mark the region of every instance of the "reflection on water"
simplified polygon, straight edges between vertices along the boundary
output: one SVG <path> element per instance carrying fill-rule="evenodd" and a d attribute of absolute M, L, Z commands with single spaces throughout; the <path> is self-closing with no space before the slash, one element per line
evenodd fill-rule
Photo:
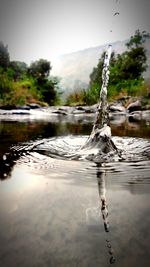
<path fill-rule="evenodd" d="M 112 247 L 110 239 L 108 234 L 110 230 L 109 230 L 108 211 L 108 206 L 106 198 L 106 193 L 105 176 L 105 172 L 101 170 L 100 166 L 99 165 L 97 172 L 97 176 L 98 186 L 100 201 L 100 207 L 95 207 L 87 208 L 86 211 L 86 222 L 88 226 L 89 227 L 93 228 L 93 225 L 95 229 L 95 227 L 94 223 L 97 222 L 98 228 L 97 226 L 97 230 L 99 229 L 100 211 L 101 209 L 102 220 L 103 218 L 104 229 L 107 234 L 106 238 L 106 245 L 108 252 L 109 256 L 110 254 L 110 258 L 109 260 L 110 264 L 114 264 L 116 260 L 114 256 L 114 251 Z"/>
<path fill-rule="evenodd" d="M 101 211 L 104 224 L 104 228 L 106 233 L 110 232 L 109 231 L 108 211 L 108 206 L 106 198 L 106 193 L 105 176 L 105 172 L 100 169 L 101 165 L 100 165 L 97 171 L 97 175 L 98 185 L 99 193 L 101 204 Z M 110 254 L 110 264 L 116 263 L 115 262 L 116 260 L 114 256 L 114 251 L 112 247 L 111 243 L 108 237 L 106 239 L 106 245 L 108 249 L 108 253 Z"/>
<path fill-rule="evenodd" d="M 11 175 L 11 179 L 3 181 L 0 188 L 0 211 L 1 215 L 0 228 L 0 241 L 1 245 L 0 258 L 3 266 L 11 266 L 13 261 L 15 266 L 104 266 L 108 266 L 109 262 L 113 263 L 115 258 L 115 266 L 121 266 L 138 267 L 142 265 L 148 267 L 149 263 L 149 225 L 150 221 L 149 212 L 150 205 L 149 198 L 150 189 L 149 184 L 146 184 L 147 190 L 141 190 L 145 184 L 146 172 L 144 178 L 131 164 L 124 167 L 114 162 L 105 166 L 98 166 L 91 162 L 77 161 L 66 161 L 52 158 L 31 151 L 31 154 L 21 157 L 13 169 Z M 135 186 L 137 187 L 136 194 L 132 191 L 132 180 L 138 176 Z M 149 174 L 150 168 L 147 166 L 147 178 Z M 140 179 L 143 179 L 142 184 Z"/>
<path fill-rule="evenodd" d="M 91 121 L 85 120 L 77 121 L 77 117 L 75 122 L 66 122 L 30 121 L 22 122 L 1 122 L 0 129 L 1 145 L 1 165 L 0 173 L 2 181 L 0 187 L 0 212 L 1 216 L 0 225 L 0 262 L 2 267 L 35 266 L 67 267 L 82 266 L 88 267 L 108 266 L 112 263 L 119 267 L 149 267 L 150 254 L 149 250 L 150 234 L 149 230 L 150 218 L 149 212 L 150 208 L 149 194 L 150 190 L 150 166 L 149 155 L 150 150 L 149 139 L 143 139 L 149 135 L 148 125 L 135 131 L 124 126 L 113 122 L 112 133 L 118 136 L 131 135 L 139 138 L 122 137 L 113 137 L 118 146 L 123 147 L 125 160 L 121 162 L 110 162 L 100 165 L 87 161 L 65 160 L 49 156 L 48 149 L 53 146 L 55 150 L 62 149 L 65 145 L 67 151 L 83 144 L 92 128 Z"/>

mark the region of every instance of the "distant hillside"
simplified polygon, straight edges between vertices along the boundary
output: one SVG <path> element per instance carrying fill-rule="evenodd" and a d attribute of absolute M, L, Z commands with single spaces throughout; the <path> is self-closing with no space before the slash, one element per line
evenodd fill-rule
<path fill-rule="evenodd" d="M 54 63 L 52 63 L 53 67 L 52 75 L 59 76 L 61 79 L 60 85 L 65 94 L 65 95 L 74 90 L 81 88 L 87 88 L 88 86 L 89 80 L 89 76 L 91 73 L 93 69 L 93 67 L 96 67 L 99 59 L 103 51 L 105 51 L 108 45 L 106 44 L 104 45 L 90 48 L 76 52 L 68 54 L 62 56 Z M 123 41 L 119 41 L 112 43 L 112 48 L 116 53 L 120 53 L 124 52 L 126 49 L 125 43 L 126 45 L 127 40 Z M 150 42 L 146 43 L 146 47 L 148 51 L 148 64 L 150 64 Z M 146 76 L 147 79 L 150 75 L 150 66 L 145 76 Z"/>

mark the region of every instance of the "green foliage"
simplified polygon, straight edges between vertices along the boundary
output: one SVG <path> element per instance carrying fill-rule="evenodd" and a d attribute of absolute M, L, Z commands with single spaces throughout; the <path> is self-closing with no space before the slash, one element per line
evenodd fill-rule
<path fill-rule="evenodd" d="M 0 66 L 5 69 L 9 66 L 9 57 L 8 46 L 4 46 L 3 42 L 0 42 Z"/>
<path fill-rule="evenodd" d="M 40 100 L 45 102 L 50 105 L 54 105 L 57 101 L 58 103 L 58 95 L 57 90 L 58 92 L 58 85 L 57 87 L 58 81 L 59 80 L 55 77 L 49 77 L 51 66 L 50 62 L 44 59 L 40 59 L 40 60 L 33 62 L 31 64 L 28 71 L 29 75 L 29 76 L 33 78 L 35 82 L 35 85 L 40 95 Z"/>
<path fill-rule="evenodd" d="M 34 84 L 34 80 L 30 79 L 23 80 L 19 81 L 14 81 L 10 79 L 6 71 L 6 73 L 2 74 L 5 79 L 5 83 L 2 84 L 1 79 L 0 80 L 0 93 L 1 91 L 0 98 L 0 105 L 24 105 L 28 103 L 36 102 L 40 99 L 40 95 L 39 95 L 37 90 Z M 1 85 L 3 85 L 3 89 L 2 87 Z"/>
<path fill-rule="evenodd" d="M 85 100 L 86 103 L 88 104 L 92 104 L 96 103 L 99 99 L 100 91 L 102 83 L 102 73 L 104 61 L 105 53 L 102 53 L 101 58 L 99 60 L 97 67 L 93 68 L 93 70 L 90 76 L 90 80 L 89 87 L 86 93 Z M 115 54 L 116 53 L 112 52 L 111 57 L 111 65 L 112 67 L 115 66 L 115 62 L 116 62 L 115 58 Z"/>
<path fill-rule="evenodd" d="M 71 93 L 68 95 L 66 100 L 65 105 L 71 105 L 75 106 L 78 105 L 85 105 L 86 93 L 87 92 L 83 89 L 79 90 L 76 90 Z"/>
<path fill-rule="evenodd" d="M 34 62 L 33 61 L 29 67 L 24 62 L 16 61 L 10 61 L 8 47 L 1 42 L 0 43 L 0 105 L 14 104 L 15 105 L 21 105 L 29 103 L 42 101 L 50 105 L 52 105 L 60 103 L 60 94 L 58 86 L 59 82 L 57 77 L 50 77 L 51 63 L 45 59 L 40 59 Z M 150 38 L 150 34 L 144 31 L 140 32 L 138 29 L 126 45 L 127 49 L 124 53 L 116 55 L 112 52 L 110 63 L 110 77 L 108 89 L 108 97 L 112 99 L 119 95 L 140 95 L 147 91 L 142 75 L 147 68 L 146 59 L 147 61 L 146 51 L 144 47 L 145 41 Z M 66 104 L 69 105 L 75 104 L 73 105 L 95 104 L 99 99 L 99 95 L 102 83 L 102 72 L 105 53 L 104 52 L 98 62 L 98 65 L 93 70 L 90 76 L 90 81 L 88 90 L 76 90 L 67 97 Z M 82 87 L 77 84 L 78 87 Z"/>
<path fill-rule="evenodd" d="M 90 75 L 90 87 L 93 87 L 93 83 L 94 85 L 96 81 L 97 84 L 101 84 L 102 82 L 102 73 L 103 65 L 105 54 L 106 53 L 102 53 L 101 58 L 99 60 L 98 64 L 96 68 L 94 66 L 92 73 Z"/>
<path fill-rule="evenodd" d="M 144 31 L 140 32 L 138 29 L 133 37 L 132 35 L 130 39 L 126 45 L 128 50 L 121 54 L 115 55 L 115 53 L 112 53 L 110 63 L 110 77 L 108 91 L 108 97 L 112 98 L 122 93 L 123 92 L 124 94 L 137 95 L 143 83 L 142 73 L 146 71 L 147 67 L 146 62 L 147 58 L 146 55 L 146 51 L 144 47 L 144 44 L 147 38 L 150 38 L 150 34 Z M 104 53 L 99 60 L 97 67 L 93 69 L 92 74 L 91 72 L 90 79 L 89 88 L 87 92 L 87 96 L 86 101 L 88 103 L 92 103 L 92 104 L 97 102 L 99 98 L 98 96 L 101 88 L 102 82 L 102 73 L 104 57 Z"/>
<path fill-rule="evenodd" d="M 145 85 L 145 83 L 143 79 L 136 79 L 132 80 L 125 80 L 121 81 L 114 85 L 111 82 L 108 86 L 108 98 L 112 100 L 116 98 L 117 97 L 126 96 L 124 95 L 137 96 L 142 96 L 143 93 L 145 93 L 145 89 L 143 92 L 143 89 Z"/>
<path fill-rule="evenodd" d="M 36 61 L 31 63 L 31 64 L 29 68 L 29 72 L 33 77 L 38 78 L 45 78 L 49 76 L 51 68 L 51 66 L 50 62 L 44 59 L 40 59 Z"/>
<path fill-rule="evenodd" d="M 58 84 L 59 80 L 55 77 L 49 77 L 51 66 L 50 62 L 44 59 L 41 59 L 31 63 L 30 67 L 28 68 L 27 64 L 23 62 L 17 61 L 9 61 L 8 47 L 4 46 L 2 42 L 0 42 L 0 105 L 25 105 L 25 104 L 38 102 L 42 103 L 44 102 L 50 105 L 54 105 L 54 104 L 59 102 Z"/>
<path fill-rule="evenodd" d="M 15 61 L 11 61 L 9 65 L 10 72 L 11 70 L 12 72 L 12 77 L 14 81 L 17 81 L 23 79 L 26 74 L 27 74 L 28 68 L 26 63 L 25 62 Z"/>
<path fill-rule="evenodd" d="M 130 80 L 139 79 L 142 77 L 142 73 L 146 70 L 147 67 L 146 62 L 146 53 L 144 47 L 140 46 L 142 47 L 133 48 L 130 50 L 125 52 L 121 55 L 117 55 L 116 59 L 115 59 L 113 65 L 111 62 L 110 69 L 110 82 L 113 84 L 117 84 L 121 79 L 121 81 L 126 80 Z"/>
<path fill-rule="evenodd" d="M 41 95 L 41 100 L 51 105 L 55 104 L 54 103 L 55 98 L 56 96 L 55 87 L 53 81 L 46 78 L 42 78 L 40 77 L 36 80 L 36 84 L 35 82 L 37 88 Z"/>
<path fill-rule="evenodd" d="M 131 37 L 129 41 L 129 42 L 126 43 L 127 48 L 131 49 L 132 48 L 136 48 L 140 47 L 144 44 L 148 37 L 149 38 L 150 38 L 150 34 L 145 31 L 140 32 L 139 30 L 140 29 L 136 30 L 134 36 L 131 36 Z"/>
<path fill-rule="evenodd" d="M 12 81 L 7 72 L 0 66 L 0 96 L 1 98 L 5 97 L 5 94 L 8 94 L 11 90 L 12 85 Z"/>
<path fill-rule="evenodd" d="M 86 91 L 85 100 L 86 104 L 91 105 L 97 102 L 99 98 L 100 91 L 99 84 L 97 82 L 93 82 L 91 85 L 90 90 L 88 90 Z"/>

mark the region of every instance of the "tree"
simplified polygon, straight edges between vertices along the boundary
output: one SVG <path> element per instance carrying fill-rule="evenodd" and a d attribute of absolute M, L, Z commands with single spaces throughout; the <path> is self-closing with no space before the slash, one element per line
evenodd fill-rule
<path fill-rule="evenodd" d="M 14 80 L 15 81 L 22 79 L 23 77 L 27 72 L 28 68 L 26 63 L 25 62 L 15 61 L 11 61 L 9 65 L 9 66 L 12 71 L 12 77 Z"/>
<path fill-rule="evenodd" d="M 41 96 L 41 100 L 51 105 L 53 105 L 57 99 L 58 98 L 57 89 L 58 79 L 50 77 L 49 75 L 50 75 L 51 66 L 50 62 L 44 59 L 41 59 L 34 62 L 32 62 L 29 68 L 29 75 L 30 75 L 34 78 L 35 84 L 35 85 Z"/>
<path fill-rule="evenodd" d="M 5 69 L 9 66 L 9 62 L 10 58 L 9 57 L 8 46 L 6 46 L 3 44 L 4 43 L 0 41 L 0 66 Z"/>
<path fill-rule="evenodd" d="M 146 72 L 147 67 L 146 62 L 147 60 L 146 51 L 144 47 L 145 41 L 146 43 L 147 38 L 150 38 L 150 37 L 149 33 L 144 32 L 146 31 L 140 32 L 138 29 L 133 37 L 132 35 L 130 39 L 126 44 L 128 50 L 123 53 L 123 54 L 118 56 L 116 61 L 114 67 L 118 71 L 116 73 L 121 80 L 133 80 L 142 78 L 142 75 L 145 70 Z M 112 67 L 111 70 L 112 75 L 114 74 L 113 69 Z"/>
<path fill-rule="evenodd" d="M 110 63 L 110 72 L 109 87 L 116 91 L 118 93 L 123 89 L 127 90 L 129 86 L 131 90 L 132 85 L 136 85 L 137 83 L 142 81 L 142 75 L 144 71 L 146 71 L 147 67 L 146 60 L 147 62 L 146 50 L 144 46 L 147 39 L 150 38 L 150 34 L 145 31 L 141 32 L 138 29 L 135 33 L 126 44 L 127 49 L 124 53 L 116 55 L 112 52 Z M 99 61 L 97 67 L 94 68 L 90 76 L 89 89 L 87 93 L 88 101 L 90 98 L 93 102 L 97 102 L 98 98 L 98 91 L 99 93 L 101 88 L 102 82 L 102 73 L 104 57 L 103 53 Z M 111 90 L 108 90 L 108 93 L 111 94 Z M 94 91 L 95 97 L 92 96 Z"/>
<path fill-rule="evenodd" d="M 12 86 L 12 82 L 6 71 L 5 72 L 1 66 L 0 68 L 0 99 L 2 99 L 7 95 L 5 94 L 9 94 L 11 91 Z"/>
<path fill-rule="evenodd" d="M 137 48 L 143 46 L 144 43 L 146 42 L 147 38 L 150 38 L 150 34 L 145 31 L 140 32 L 139 30 L 140 29 L 136 30 L 134 36 L 131 36 L 130 40 L 128 40 L 130 41 L 126 43 L 126 45 L 128 49 Z"/>
<path fill-rule="evenodd" d="M 55 101 L 56 96 L 56 92 L 55 87 L 56 83 L 51 79 L 43 78 L 39 77 L 36 81 L 36 86 L 41 95 L 41 100 L 51 105 L 53 105 Z"/>
<path fill-rule="evenodd" d="M 8 47 L 1 42 L 0 43 L 0 105 L 21 105 L 32 102 L 43 101 L 49 104 L 54 104 L 59 101 L 59 94 L 57 90 L 58 88 L 58 79 L 55 77 L 49 77 L 51 66 L 50 62 L 44 59 L 41 59 L 31 63 L 30 67 L 28 68 L 26 63 L 18 61 L 10 61 L 9 56 Z"/>
<path fill-rule="evenodd" d="M 104 60 L 105 54 L 105 52 L 103 52 L 100 59 L 99 59 L 97 67 L 94 67 L 92 73 L 90 75 L 90 87 L 94 85 L 94 84 L 101 85 L 102 81 L 102 72 Z"/>
<path fill-rule="evenodd" d="M 36 78 L 40 78 L 38 77 L 44 78 L 49 76 L 51 68 L 51 66 L 50 62 L 44 59 L 40 59 L 36 61 L 31 63 L 30 67 L 29 68 L 29 74 Z"/>

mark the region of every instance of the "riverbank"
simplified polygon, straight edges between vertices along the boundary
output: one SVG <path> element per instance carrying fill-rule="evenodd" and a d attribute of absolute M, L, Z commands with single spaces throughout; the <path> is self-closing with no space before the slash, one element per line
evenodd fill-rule
<path fill-rule="evenodd" d="M 0 109 L 0 120 L 1 120 L 6 116 L 20 115 L 25 116 L 33 116 L 33 115 L 38 118 L 39 117 L 48 117 L 56 115 L 59 116 L 63 117 L 77 115 L 89 116 L 94 116 L 96 113 L 98 109 L 98 104 L 93 105 L 89 106 L 54 106 L 44 107 L 39 105 L 39 104 L 34 103 L 24 106 L 1 106 Z M 122 115 L 126 116 L 129 120 L 135 122 L 142 121 L 150 122 L 150 110 L 149 106 L 143 106 L 140 100 L 132 101 L 134 102 L 128 101 L 129 104 L 127 104 L 126 99 L 121 99 L 121 100 L 111 103 L 108 106 L 109 117 L 112 118 L 116 116 Z"/>

